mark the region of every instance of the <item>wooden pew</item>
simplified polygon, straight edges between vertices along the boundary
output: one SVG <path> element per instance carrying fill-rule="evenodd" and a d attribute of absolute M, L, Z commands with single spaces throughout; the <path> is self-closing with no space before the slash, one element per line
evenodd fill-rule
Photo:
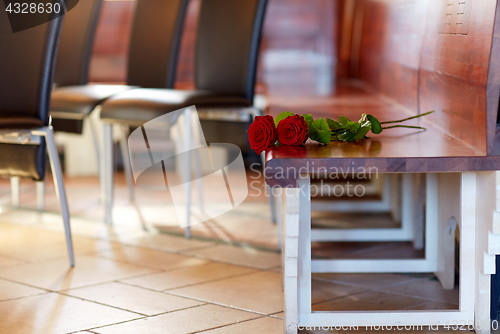
<path fill-rule="evenodd" d="M 382 121 L 399 119 L 433 110 L 434 114 L 407 124 L 428 127 L 426 132 L 417 132 L 406 129 L 391 129 L 363 141 L 351 143 L 334 142 L 326 146 L 311 144 L 296 147 L 278 146 L 266 152 L 266 179 L 270 185 L 286 188 L 287 197 L 284 242 L 285 319 L 286 333 L 296 333 L 298 324 L 347 324 L 360 320 L 396 325 L 408 323 L 431 325 L 464 321 L 473 326 L 476 332 L 489 333 L 489 275 L 494 273 L 494 255 L 500 253 L 499 233 L 500 221 L 495 205 L 496 170 L 500 170 L 500 136 L 497 125 L 500 91 L 500 4 L 493 0 L 426 0 L 414 1 L 392 0 L 359 0 L 354 3 L 350 56 L 351 72 L 355 77 L 340 85 L 328 106 L 303 104 L 287 109 L 299 113 L 313 113 L 314 117 L 336 118 L 342 114 L 356 121 L 363 113 L 373 114 Z M 426 257 L 424 261 L 383 263 L 395 267 L 394 272 L 426 271 L 440 274 L 445 264 L 444 235 L 447 227 L 452 228 L 454 217 L 460 231 L 460 307 L 459 311 L 371 312 L 314 312 L 311 306 L 311 272 L 339 272 L 351 270 L 352 262 L 335 260 L 311 262 L 310 195 L 310 177 L 334 167 L 388 173 L 424 173 L 426 177 Z M 358 263 L 369 272 L 377 272 L 380 262 L 373 260 Z"/>

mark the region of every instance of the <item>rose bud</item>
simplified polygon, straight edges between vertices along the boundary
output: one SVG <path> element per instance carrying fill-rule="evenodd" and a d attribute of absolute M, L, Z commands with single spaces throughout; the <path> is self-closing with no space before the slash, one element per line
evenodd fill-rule
<path fill-rule="evenodd" d="M 278 140 L 280 144 L 285 145 L 300 145 L 304 143 L 308 138 L 308 128 L 306 123 L 303 117 L 299 115 L 293 115 L 295 116 L 290 116 L 280 121 L 277 127 L 278 136 Z"/>
<path fill-rule="evenodd" d="M 256 116 L 253 122 L 250 126 L 248 132 L 250 147 L 259 155 L 270 147 L 274 144 L 277 138 L 276 129 L 273 118 L 274 117 L 267 115 L 263 116 Z"/>

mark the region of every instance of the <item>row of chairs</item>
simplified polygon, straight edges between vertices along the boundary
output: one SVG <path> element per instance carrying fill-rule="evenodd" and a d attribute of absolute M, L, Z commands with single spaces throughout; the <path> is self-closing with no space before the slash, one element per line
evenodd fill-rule
<path fill-rule="evenodd" d="M 127 129 L 139 126 L 163 114 L 193 105 L 199 110 L 228 113 L 248 114 L 251 118 L 262 112 L 253 107 L 255 79 L 262 26 L 267 0 L 203 0 L 200 8 L 195 57 L 195 90 L 174 90 L 175 72 L 188 0 L 138 0 L 130 42 L 127 81 L 126 85 L 88 85 L 88 70 L 94 35 L 102 0 L 89 0 L 81 2 L 63 18 L 58 18 L 37 27 L 13 34 L 9 24 L 9 20 L 5 11 L 0 14 L 0 143 L 0 176 L 13 177 L 14 189 L 18 178 L 29 178 L 42 184 L 45 174 L 46 147 L 48 152 L 57 194 L 61 203 L 71 266 L 74 265 L 68 209 L 60 165 L 53 137 L 53 130 L 77 133 L 81 133 L 84 121 L 93 112 L 100 110 L 100 118 L 103 123 L 103 143 L 99 146 L 95 124 L 93 129 L 95 146 L 101 163 L 101 183 L 105 206 L 105 222 L 112 223 L 113 191 L 113 146 L 112 137 L 113 125 L 119 125 Z M 126 167 L 127 179 L 132 182 L 131 170 Z M 127 153 L 126 140 L 123 138 L 122 153 Z"/>

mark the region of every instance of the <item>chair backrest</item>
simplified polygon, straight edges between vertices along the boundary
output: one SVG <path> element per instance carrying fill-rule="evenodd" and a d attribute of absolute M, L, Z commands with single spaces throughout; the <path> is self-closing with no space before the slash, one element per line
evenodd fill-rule
<path fill-rule="evenodd" d="M 15 123 L 22 127 L 24 120 L 31 124 L 35 122 L 41 125 L 48 125 L 49 115 L 50 92 L 52 88 L 53 76 L 62 19 L 58 18 L 46 23 L 17 33 L 13 33 L 9 23 L 9 19 L 2 1 L 0 7 L 0 125 L 4 124 L 1 119 L 17 120 L 13 122 L 5 122 L 9 124 Z"/>
<path fill-rule="evenodd" d="M 243 96 L 250 101 L 253 101 L 258 56 L 260 44 L 262 27 L 266 10 L 267 0 L 202 0 L 198 25 L 195 60 L 195 84 L 198 89 L 208 90 L 227 94 Z"/>
<path fill-rule="evenodd" d="M 79 2 L 72 10 L 66 13 L 62 29 L 54 80 L 57 86 L 84 85 L 88 83 L 88 75 L 90 59 L 99 15 L 103 0 L 85 0 Z"/>
<path fill-rule="evenodd" d="M 189 0 L 137 0 L 136 9 L 132 30 L 128 58 L 127 84 L 148 88 L 173 88 L 175 81 L 177 62 L 182 32 Z"/>

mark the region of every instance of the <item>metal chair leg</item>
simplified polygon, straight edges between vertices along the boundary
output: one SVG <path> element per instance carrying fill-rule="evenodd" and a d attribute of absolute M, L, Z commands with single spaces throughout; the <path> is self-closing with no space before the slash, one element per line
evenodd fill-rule
<path fill-rule="evenodd" d="M 20 204 L 20 178 L 18 177 L 12 177 L 10 178 L 11 184 L 11 190 L 12 206 L 16 208 L 18 208 Z"/>
<path fill-rule="evenodd" d="M 43 212 L 44 211 L 44 207 L 45 201 L 44 202 L 45 188 L 45 181 L 39 181 L 37 182 L 36 183 L 36 189 L 37 205 L 37 209 L 39 212 Z"/>
<path fill-rule="evenodd" d="M 191 238 L 190 217 L 191 219 L 191 157 L 191 151 L 190 153 L 191 145 L 191 112 L 191 108 L 186 108 L 184 113 L 185 121 L 185 148 L 186 152 L 190 152 L 186 156 L 186 164 L 187 176 L 185 184 L 186 186 L 186 223 L 185 238 Z"/>
<path fill-rule="evenodd" d="M 198 191 L 198 201 L 199 201 L 198 205 L 200 210 L 200 212 L 204 212 L 204 204 L 203 189 L 203 185 L 201 169 L 201 161 L 200 154 L 198 150 L 196 150 L 195 155 L 195 173 Z"/>
<path fill-rule="evenodd" d="M 87 118 L 91 129 L 92 138 L 96 155 L 98 166 L 99 172 L 100 174 L 101 161 L 100 163 L 101 156 L 99 144 L 98 129 L 96 122 L 93 118 L 93 113 L 98 113 L 102 107 L 98 106 L 91 112 L 91 115 Z"/>
<path fill-rule="evenodd" d="M 128 126 L 124 126 L 121 133 L 119 142 L 120 144 L 120 148 L 122 156 L 124 169 L 129 195 L 129 200 L 133 203 L 135 198 L 134 189 L 134 184 L 132 172 L 131 168 L 131 164 L 128 149 L 128 133 L 129 131 Z"/>
<path fill-rule="evenodd" d="M 103 124 L 102 129 L 102 144 L 101 167 L 102 179 L 101 190 L 104 200 L 104 210 L 105 208 L 104 219 L 105 223 L 110 224 L 112 223 L 113 195 L 114 170 L 113 161 L 113 143 L 112 124 Z"/>
<path fill-rule="evenodd" d="M 33 134 L 43 136 L 46 138 L 48 153 L 53 176 L 56 194 L 60 202 L 65 231 L 67 246 L 71 268 L 75 265 L 74 259 L 73 246 L 71 234 L 70 219 L 66 195 L 60 163 L 51 126 L 37 130 L 32 131 Z"/>

